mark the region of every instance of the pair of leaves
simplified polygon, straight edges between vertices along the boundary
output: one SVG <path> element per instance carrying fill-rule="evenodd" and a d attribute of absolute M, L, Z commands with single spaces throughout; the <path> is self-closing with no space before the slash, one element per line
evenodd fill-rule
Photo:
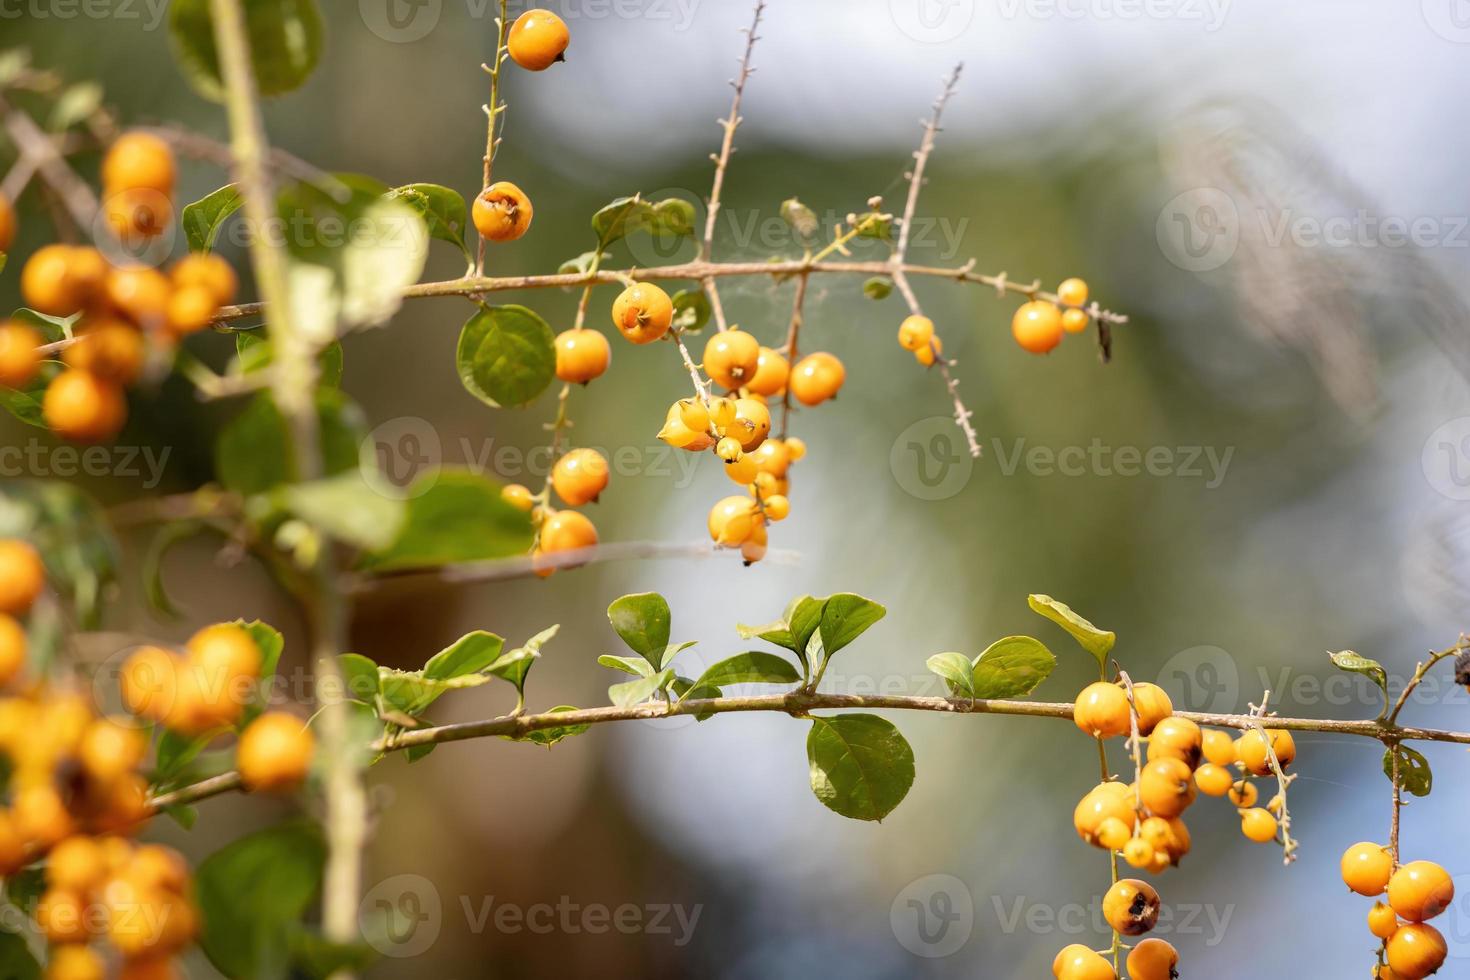
<path fill-rule="evenodd" d="M 867 598 L 851 593 L 840 593 L 822 598 L 803 596 L 793 601 L 779 620 L 760 626 L 738 626 L 739 633 L 743 639 L 759 638 L 792 651 L 809 671 L 853 641 L 886 614 L 885 607 Z"/>
<path fill-rule="evenodd" d="M 693 204 L 678 198 L 670 198 L 657 202 L 646 201 L 637 195 L 617 199 L 600 209 L 592 218 L 592 229 L 597 238 L 599 251 L 605 251 L 612 244 L 636 232 L 642 231 L 656 236 L 687 237 L 693 235 L 696 213 Z"/>
<path fill-rule="evenodd" d="M 619 707 L 629 707 L 640 703 L 667 689 L 678 680 L 686 690 L 693 683 L 681 678 L 668 665 L 677 653 L 694 644 L 690 643 L 670 644 L 671 611 L 665 598 L 657 593 L 642 593 L 622 596 L 609 605 L 607 612 L 609 622 L 623 641 L 637 656 L 632 658 L 608 655 L 599 658 L 599 664 L 634 675 L 636 680 L 611 686 L 608 691 L 610 700 Z"/>
<path fill-rule="evenodd" d="M 1041 641 L 1027 636 L 1010 636 L 998 640 L 972 661 L 960 653 L 942 653 L 930 657 L 927 662 L 929 669 L 944 679 L 954 696 L 975 699 L 1008 699 L 1021 697 L 1031 693 L 1049 676 L 1056 664 L 1056 658 Z"/>

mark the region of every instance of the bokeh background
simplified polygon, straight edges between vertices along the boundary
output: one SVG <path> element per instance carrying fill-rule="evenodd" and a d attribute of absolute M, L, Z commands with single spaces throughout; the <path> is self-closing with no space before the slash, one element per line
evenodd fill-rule
<path fill-rule="evenodd" d="M 1129 313 L 1108 366 L 1084 337 L 1041 359 L 1019 352 L 1006 333 L 1015 300 L 945 282 L 919 282 L 986 447 L 981 460 L 963 460 L 940 383 L 894 344 L 901 300 L 869 301 L 854 278 L 814 280 L 802 347 L 836 350 L 849 366 L 842 398 L 794 419 L 811 453 L 794 471 L 793 516 L 771 534 L 783 556 L 748 569 L 727 557 L 607 563 L 552 578 L 450 588 L 403 583 L 362 597 L 353 622 L 354 648 L 382 663 L 412 668 L 465 631 L 484 627 L 517 641 L 555 622 L 563 627 L 530 678 L 533 705 L 603 703 L 614 676 L 594 661 L 618 645 L 602 611 L 617 594 L 659 589 L 673 604 L 675 639 L 699 640 L 690 661 L 740 651 L 735 624 L 772 619 L 795 594 L 858 591 L 888 604 L 888 616 L 832 666 L 829 690 L 939 693 L 924 658 L 1028 631 L 1053 646 L 1061 665 L 1036 696 L 1065 701 L 1091 677 L 1090 659 L 1025 607 L 1028 591 L 1055 594 L 1119 636 L 1118 654 L 1135 678 L 1157 678 L 1184 708 L 1243 711 L 1269 687 L 1282 714 L 1371 718 L 1374 692 L 1331 668 L 1324 651 L 1351 648 L 1383 661 L 1400 686 L 1419 657 L 1465 629 L 1470 548 L 1470 345 L 1461 298 L 1470 257 L 1462 95 L 1470 78 L 1470 23 L 1457 1 L 1246 0 L 772 0 L 761 34 L 716 248 L 725 259 L 793 253 L 777 207 L 795 194 L 831 223 L 878 193 L 896 210 L 919 123 L 951 64 L 966 63 L 922 202 L 913 259 L 1043 280 L 1083 275 L 1103 305 Z M 1097 779 L 1094 747 L 1069 725 L 1017 719 L 900 716 L 919 764 L 910 798 L 882 825 L 849 823 L 820 806 L 806 784 L 803 724 L 777 716 L 609 726 L 547 750 L 495 740 L 444 746 L 418 764 L 389 758 L 372 772 L 375 825 L 367 900 L 423 910 L 419 932 L 371 970 L 372 976 L 1036 977 L 1068 942 L 1106 943 L 1096 908 L 1108 862 L 1071 831 L 1071 807 Z M 496 168 L 536 200 L 533 233 L 491 256 L 494 273 L 547 271 L 590 246 L 587 218 L 608 199 L 635 191 L 700 199 L 750 5 L 732 0 L 556 0 L 574 35 L 569 62 L 539 76 L 508 71 L 506 141 Z M 1368 976 L 1367 901 L 1343 893 L 1336 860 L 1348 843 L 1387 837 L 1389 789 L 1374 742 L 1306 736 L 1291 799 L 1303 856 L 1283 870 L 1278 849 L 1246 843 L 1228 806 L 1205 798 L 1190 813 L 1195 852 L 1160 883 L 1187 976 Z M 493 18 L 489 0 L 334 0 L 324 64 L 305 88 L 267 107 L 273 140 L 328 169 L 477 190 Z M 536 481 L 516 456 L 543 443 L 550 398 L 522 411 L 489 411 L 456 383 L 453 344 L 470 305 L 446 298 L 409 303 L 389 328 L 347 339 L 345 387 L 373 422 L 429 426 L 447 463 L 483 467 L 508 480 Z M 699 542 L 708 505 L 728 487 L 710 460 L 669 459 L 652 436 L 688 381 L 666 350 L 616 345 L 612 372 L 572 398 L 573 440 L 634 458 L 594 511 L 604 541 Z M 93 8 L 36 0 L 0 14 L 4 46 L 27 45 L 38 63 L 98 81 L 125 122 L 177 121 L 223 137 L 222 113 L 188 89 L 171 60 L 161 1 Z M 121 476 L 85 482 L 106 503 L 188 489 L 212 479 L 211 437 L 237 406 L 200 406 L 180 383 L 136 394 L 125 442 L 169 453 L 162 483 Z M 1439 791 L 1406 809 L 1405 855 L 1437 859 L 1459 876 L 1461 899 L 1443 920 L 1454 976 L 1470 974 L 1470 857 L 1461 748 L 1429 746 Z M 304 664 L 301 623 L 257 567 L 225 567 L 200 543 L 169 558 L 169 586 L 194 621 L 258 616 L 288 631 L 287 667 Z M 207 802 L 195 831 L 157 830 L 195 858 L 288 812 L 283 804 L 236 798 Z M 730 317 L 771 344 L 784 335 L 792 285 L 751 278 L 722 286 Z M 145 613 L 136 566 L 148 538 L 136 537 L 110 629 L 178 640 L 188 630 Z M 1470 697 L 1446 682 L 1427 687 L 1410 712 L 1422 724 L 1466 728 Z M 439 721 L 486 717 L 512 706 L 499 685 L 443 699 Z M 574 294 L 519 295 L 561 329 L 572 318 Z M 28 196 L 18 258 L 46 240 L 42 209 Z M 225 182 L 219 171 L 191 164 L 179 196 L 188 201 Z M 436 244 L 427 277 L 459 275 L 459 256 Z M 199 337 L 195 352 L 223 366 L 230 339 Z M 1117 451 L 1153 452 L 1150 470 L 1119 472 Z M 1088 453 L 1079 471 L 1045 464 L 1071 446 Z M 0 277 L 2 303 L 17 306 L 16 261 Z M 7 443 L 47 438 L 5 418 Z M 643 265 L 668 259 L 637 243 L 623 257 Z M 596 293 L 592 323 L 605 330 L 610 290 Z"/>

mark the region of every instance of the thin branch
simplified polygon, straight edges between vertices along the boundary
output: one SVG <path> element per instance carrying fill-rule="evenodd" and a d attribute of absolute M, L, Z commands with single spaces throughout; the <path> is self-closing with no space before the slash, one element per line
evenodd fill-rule
<path fill-rule="evenodd" d="M 82 229 L 93 229 L 99 206 L 98 199 L 90 187 L 67 163 L 53 137 L 44 132 L 26 113 L 14 109 L 0 97 L 0 113 L 3 117 L 4 128 L 23 158 L 30 160 L 43 182 L 55 192 L 73 221 Z"/>
<path fill-rule="evenodd" d="M 482 66 L 491 75 L 490 100 L 485 109 L 487 120 L 486 150 L 483 158 L 482 179 L 482 189 L 488 189 L 492 179 L 493 163 L 499 141 L 498 132 L 500 118 L 505 109 L 500 96 L 501 71 L 507 54 L 508 20 L 508 0 L 499 0 L 499 9 L 497 19 L 497 43 L 493 66 Z M 482 235 L 478 239 L 475 272 L 483 276 L 487 249 L 487 240 Z"/>
<path fill-rule="evenodd" d="M 798 357 L 798 349 L 799 333 L 804 321 L 804 305 L 808 290 L 810 275 L 804 273 L 798 276 L 791 316 L 785 343 L 782 349 L 785 357 L 794 365 Z M 779 438 L 783 440 L 787 438 L 791 408 L 791 392 L 789 383 L 782 388 L 782 418 Z"/>
<path fill-rule="evenodd" d="M 226 170 L 232 170 L 236 162 L 233 153 L 227 144 L 176 125 L 139 127 L 139 130 L 161 138 L 183 156 L 214 164 Z M 331 174 L 280 148 L 272 147 L 268 151 L 267 164 L 276 174 L 319 187 L 336 197 L 350 193 L 349 189 Z"/>
<path fill-rule="evenodd" d="M 1432 669 L 1445 659 L 1456 656 L 1470 648 L 1470 638 L 1462 634 L 1454 645 L 1444 650 L 1432 652 L 1428 661 L 1418 663 L 1414 674 L 1397 700 L 1386 719 L 1386 723 L 1391 726 L 1395 724 L 1400 714 L 1406 705 L 1409 698 Z"/>
<path fill-rule="evenodd" d="M 1275 750 L 1272 739 L 1260 721 L 1267 718 L 1267 706 L 1271 692 L 1267 690 L 1263 694 L 1260 706 L 1252 706 L 1251 717 L 1257 720 L 1249 728 L 1261 737 L 1266 752 L 1268 764 L 1277 781 L 1278 787 L 1277 795 L 1281 803 L 1278 821 L 1283 849 L 1283 863 L 1289 865 L 1297 859 L 1298 842 L 1291 837 L 1291 818 L 1287 796 L 1289 787 L 1296 777 L 1285 773 Z M 1270 719 L 1274 728 L 1279 726 L 1275 725 L 1275 719 Z"/>

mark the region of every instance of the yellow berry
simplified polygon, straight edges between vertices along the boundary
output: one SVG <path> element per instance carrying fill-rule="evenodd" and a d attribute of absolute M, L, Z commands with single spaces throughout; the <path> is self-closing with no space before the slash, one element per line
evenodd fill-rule
<path fill-rule="evenodd" d="M 517 509 L 528 513 L 534 505 L 532 492 L 525 486 L 520 484 L 508 484 L 502 488 L 501 495 L 502 499 Z"/>
<path fill-rule="evenodd" d="M 584 328 L 575 328 L 560 333 L 555 340 L 556 363 L 555 372 L 559 379 L 566 382 L 586 384 L 600 376 L 606 371 L 610 363 L 611 349 L 606 337 L 598 331 Z"/>
<path fill-rule="evenodd" d="M 646 344 L 658 340 L 666 334 L 672 324 L 673 312 L 672 300 L 662 288 L 652 283 L 636 283 L 623 291 L 614 302 L 612 309 L 612 318 L 615 325 L 626 339 L 635 344 Z"/>
<path fill-rule="evenodd" d="M 1423 922 L 1438 916 L 1453 903 L 1455 891 L 1453 881 L 1445 869 L 1436 863 L 1427 861 L 1415 861 L 1404 865 L 1394 872 L 1387 885 L 1387 901 L 1397 915 L 1410 922 Z"/>
<path fill-rule="evenodd" d="M 202 287 L 211 293 L 217 306 L 227 305 L 233 302 L 238 288 L 238 277 L 228 262 L 217 254 L 209 253 L 191 253 L 174 264 L 169 275 L 176 290 L 193 286 Z"/>
<path fill-rule="evenodd" d="M 476 198 L 472 206 L 472 220 L 481 237 L 489 241 L 500 242 L 513 241 L 523 236 L 530 227 L 533 216 L 533 208 L 528 196 L 514 183 L 507 181 L 498 181 L 482 191 Z"/>
<path fill-rule="evenodd" d="M 933 321 L 923 315 L 911 315 L 901 322 L 898 333 L 898 342 L 904 349 L 915 352 L 929 346 L 930 341 L 934 336 L 935 330 Z"/>
<path fill-rule="evenodd" d="M 1089 294 L 1088 284 L 1082 279 L 1073 277 L 1065 280 L 1057 287 L 1057 296 L 1062 305 L 1072 307 L 1080 307 L 1086 304 Z"/>
<path fill-rule="evenodd" d="M 301 783 L 309 772 L 316 742 L 310 730 L 296 716 L 283 712 L 267 712 L 250 723 L 241 734 L 237 748 L 237 762 L 243 783 L 252 790 L 279 790 L 291 788 Z"/>
<path fill-rule="evenodd" d="M 42 400 L 42 414 L 49 427 L 62 437 L 76 442 L 95 443 L 109 440 L 119 432 L 126 420 L 127 409 L 125 397 L 120 386 L 84 371 L 68 368 L 55 377 L 47 387 Z"/>
<path fill-rule="evenodd" d="M 1128 936 L 1139 936 L 1151 931 L 1157 922 L 1161 905 L 1157 891 L 1147 883 L 1137 879 L 1122 879 L 1113 884 L 1103 898 L 1102 909 L 1105 920 L 1118 933 Z"/>
<path fill-rule="evenodd" d="M 15 321 L 8 321 L 0 325 L 0 386 L 19 389 L 28 385 L 38 375 L 42 358 L 38 349 L 44 341 L 41 335 L 30 327 Z"/>
<path fill-rule="evenodd" d="M 790 370 L 789 360 L 782 354 L 771 348 L 761 346 L 754 375 L 745 382 L 746 389 L 752 393 L 767 396 L 776 396 L 781 394 L 787 386 Z"/>
<path fill-rule="evenodd" d="M 751 334 L 737 329 L 716 332 L 707 342 L 703 356 L 703 368 L 710 378 L 725 388 L 733 390 L 741 387 L 754 377 L 757 371 L 761 350 L 759 343 Z"/>
<path fill-rule="evenodd" d="M 834 397 L 841 388 L 845 380 L 845 369 L 841 361 L 830 353 L 819 352 L 808 355 L 800 360 L 793 369 L 789 381 L 790 392 L 805 406 L 814 406 Z"/>
<path fill-rule="evenodd" d="M 943 350 L 942 338 L 934 335 L 928 343 L 914 351 L 914 356 L 918 363 L 925 367 L 931 367 L 942 354 Z"/>
<path fill-rule="evenodd" d="M 1383 894 L 1393 874 L 1394 864 L 1392 855 L 1386 847 L 1370 842 L 1360 842 L 1348 848 L 1341 858 L 1341 871 L 1344 882 L 1352 891 L 1369 898 Z"/>
<path fill-rule="evenodd" d="M 1115 684 L 1100 681 L 1087 686 L 1078 696 L 1074 709 L 1073 719 L 1078 728 L 1088 735 L 1105 738 L 1118 736 L 1131 731 L 1131 718 L 1128 699 L 1124 691 Z"/>
<path fill-rule="evenodd" d="M 1057 980 L 1116 980 L 1116 973 L 1111 965 L 1102 955 L 1081 944 L 1072 944 L 1063 949 L 1053 961 L 1052 973 Z"/>
<path fill-rule="evenodd" d="M 593 449 L 574 449 L 562 456 L 553 467 L 552 484 L 559 497 L 569 506 L 579 506 L 596 501 L 609 482 L 609 467 L 605 458 Z"/>
<path fill-rule="evenodd" d="M 1369 911 L 1367 919 L 1370 933 L 1377 938 L 1384 940 L 1390 939 L 1401 925 L 1396 914 L 1390 906 L 1380 901 L 1375 903 Z"/>
<path fill-rule="evenodd" d="M 722 546 L 735 547 L 740 545 L 750 537 L 759 520 L 759 515 L 755 502 L 744 496 L 728 496 L 717 502 L 711 509 L 708 519 L 708 530 L 713 541 Z"/>
<path fill-rule="evenodd" d="M 1386 952 L 1388 964 L 1403 980 L 1420 980 L 1438 971 L 1447 958 L 1448 948 L 1443 935 L 1433 927 L 1422 923 L 1411 922 L 1398 929 L 1388 941 Z"/>
<path fill-rule="evenodd" d="M 1259 843 L 1267 843 L 1272 841 L 1276 838 L 1278 824 L 1276 818 L 1263 808 L 1249 808 L 1241 811 L 1241 826 L 1242 832 L 1249 840 Z"/>
<path fill-rule="evenodd" d="M 1065 332 L 1075 334 L 1085 331 L 1091 320 L 1087 313 L 1079 309 L 1067 309 L 1062 312 L 1062 325 Z"/>
<path fill-rule="evenodd" d="M 1038 300 L 1023 304 L 1014 315 L 1012 323 L 1013 337 L 1022 348 L 1032 353 L 1043 354 L 1052 350 L 1060 343 L 1064 330 L 1061 320 L 1061 313 L 1055 304 Z"/>
<path fill-rule="evenodd" d="M 541 9 L 532 9 L 525 12 L 514 22 L 507 35 L 507 49 L 510 56 L 520 67 L 532 71 L 541 71 L 564 59 L 564 53 L 569 43 L 569 31 L 565 22 L 552 11 Z"/>
<path fill-rule="evenodd" d="M 1167 941 L 1157 938 L 1146 938 L 1141 941 L 1129 952 L 1126 963 L 1129 980 L 1170 980 L 1179 976 L 1176 968 L 1179 961 L 1179 955 L 1176 949 Z"/>
<path fill-rule="evenodd" d="M 130 132 L 122 135 L 110 146 L 103 160 L 101 171 L 103 184 L 112 191 L 136 189 L 148 189 L 163 195 L 171 195 L 176 181 L 176 166 L 173 153 L 168 144 L 158 137 L 148 133 Z"/>

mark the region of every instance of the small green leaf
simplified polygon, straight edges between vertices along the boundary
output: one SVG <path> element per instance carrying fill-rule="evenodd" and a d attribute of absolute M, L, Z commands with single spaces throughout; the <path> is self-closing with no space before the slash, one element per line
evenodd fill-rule
<path fill-rule="evenodd" d="M 499 485 L 466 469 L 446 469 L 427 473 L 409 488 L 406 518 L 399 535 L 389 547 L 360 559 L 359 566 L 377 571 L 407 568 L 422 568 L 524 555 L 531 545 L 533 534 L 529 515 L 503 500 Z"/>
<path fill-rule="evenodd" d="M 332 976 L 361 974 L 376 961 L 379 955 L 376 948 L 364 939 L 349 943 L 332 942 L 313 929 L 302 928 L 295 931 L 291 938 L 291 956 L 294 969 L 315 980 L 326 980 Z M 392 941 L 389 933 L 384 930 L 376 939 L 380 943 Z M 362 919 L 377 910 L 364 909 Z M 415 750 L 411 749 L 406 754 L 412 759 Z M 409 922 L 404 925 L 411 929 L 416 923 Z M 386 927 L 386 922 L 378 922 L 379 927 Z M 431 743 L 429 749 L 436 747 Z"/>
<path fill-rule="evenodd" d="M 1058 624 L 1076 639 L 1079 644 L 1096 658 L 1100 666 L 1105 668 L 1107 656 L 1116 642 L 1116 636 L 1113 632 L 1100 629 L 1076 613 L 1064 603 L 1045 595 L 1034 594 L 1028 597 L 1028 602 L 1032 610 Z"/>
<path fill-rule="evenodd" d="M 930 656 L 925 663 L 928 669 L 943 679 L 955 697 L 974 698 L 975 694 L 973 682 L 973 666 L 971 660 L 962 654 L 954 652 L 946 652 Z"/>
<path fill-rule="evenodd" d="M 674 672 L 670 667 L 650 676 L 611 686 L 608 690 L 609 697 L 613 704 L 622 708 L 629 708 L 645 702 L 656 693 L 665 689 L 674 677 Z"/>
<path fill-rule="evenodd" d="M 710 687 L 721 688 L 734 684 L 749 683 L 788 684 L 800 682 L 801 676 L 794 666 L 787 661 L 773 654 L 756 651 L 750 651 L 723 660 L 708 668 L 694 683 L 694 688 Z"/>
<path fill-rule="evenodd" d="M 636 677 L 649 677 L 654 673 L 654 669 L 647 661 L 640 657 L 625 657 L 614 655 L 600 655 L 598 659 L 599 665 L 612 669 L 618 670 Z"/>
<path fill-rule="evenodd" d="M 605 251 L 608 246 L 635 231 L 648 227 L 652 213 L 651 207 L 638 196 L 617 198 L 594 214 L 591 225 L 601 251 Z"/>
<path fill-rule="evenodd" d="M 41 980 L 42 969 L 22 936 L 8 930 L 0 930 L 0 975 L 10 980 Z"/>
<path fill-rule="evenodd" d="M 289 968 L 291 937 L 319 891 L 326 851 L 320 832 L 311 824 L 295 823 L 254 833 L 230 844 L 206 858 L 197 868 L 194 887 L 203 922 L 199 944 L 215 967 L 227 977 L 284 977 Z"/>
<path fill-rule="evenodd" d="M 801 596 L 794 600 L 787 608 L 785 615 L 794 651 L 806 663 L 809 647 L 820 626 L 825 602 L 809 596 Z"/>
<path fill-rule="evenodd" d="M 889 279 L 881 277 L 872 277 L 865 281 L 862 286 L 863 292 L 869 299 L 880 300 L 887 298 L 892 292 L 892 284 Z"/>
<path fill-rule="evenodd" d="M 61 132 L 91 117 L 101 107 L 103 99 L 103 89 L 93 82 L 83 82 L 68 86 L 56 98 L 49 121 L 49 127 L 52 131 Z"/>
<path fill-rule="evenodd" d="M 908 793 L 915 775 L 913 750 L 895 726 L 883 718 L 868 714 L 843 714 L 828 718 L 813 718 L 807 741 L 811 786 L 819 801 L 839 814 L 853 819 L 879 821 L 893 811 Z"/>
<path fill-rule="evenodd" d="M 553 379 L 555 368 L 554 334 L 547 322 L 532 310 L 515 304 L 486 308 L 475 314 L 462 328 L 456 355 L 460 379 L 469 392 L 492 407 L 515 407 L 527 404 L 543 392 Z"/>
<path fill-rule="evenodd" d="M 364 656 L 353 653 L 345 653 L 338 656 L 338 662 L 348 697 L 355 700 L 371 703 L 379 692 L 379 667 L 375 662 Z"/>
<path fill-rule="evenodd" d="M 678 290 L 671 298 L 674 310 L 673 326 L 681 331 L 698 332 L 708 324 L 712 314 L 712 309 L 707 296 L 703 289 Z"/>
<path fill-rule="evenodd" d="M 279 485 L 296 481 L 296 474 L 286 421 L 268 393 L 261 393 L 221 431 L 216 446 L 216 471 L 220 481 L 226 488 L 245 496 L 261 495 Z M 324 389 L 317 392 L 318 419 L 326 476 L 336 475 L 358 467 L 361 444 L 366 437 L 366 428 L 361 411 L 338 390 Z"/>
<path fill-rule="evenodd" d="M 446 678 L 430 678 L 425 676 L 423 671 L 402 671 L 379 667 L 380 698 L 390 710 L 405 716 L 410 720 L 418 717 L 444 694 L 450 691 L 478 687 L 494 679 L 489 674 L 473 673 Z"/>
<path fill-rule="evenodd" d="M 281 507 L 339 542 L 369 551 L 386 549 L 398 538 L 406 518 L 407 507 L 404 501 L 384 493 L 382 488 L 369 482 L 359 469 L 312 482 L 284 485 L 275 492 Z"/>
<path fill-rule="evenodd" d="M 389 198 L 400 200 L 414 208 L 424 220 L 432 238 L 456 245 L 468 260 L 470 253 L 465 243 L 468 210 L 465 200 L 458 192 L 444 186 L 430 183 L 415 183 L 396 188 L 389 192 Z"/>
<path fill-rule="evenodd" d="M 600 253 L 596 249 L 582 253 L 574 258 L 562 262 L 558 269 L 558 273 L 564 275 L 576 274 L 585 276 L 589 274 L 596 265 Z"/>
<path fill-rule="evenodd" d="M 514 685 L 520 695 L 524 695 L 525 680 L 534 661 L 540 657 L 541 647 L 555 637 L 559 630 L 559 625 L 553 625 L 530 638 L 520 647 L 505 653 L 485 669 L 487 673 L 508 681 Z"/>
<path fill-rule="evenodd" d="M 825 655 L 829 657 L 853 641 L 886 614 L 885 607 L 867 598 L 852 593 L 840 593 L 827 597 L 823 602 L 819 626 Z"/>
<path fill-rule="evenodd" d="M 504 644 L 503 637 L 483 631 L 474 631 L 462 637 L 453 644 L 431 657 L 425 665 L 423 672 L 427 680 L 447 680 L 483 671 L 499 658 Z"/>
<path fill-rule="evenodd" d="M 798 647 L 786 621 L 782 619 L 771 623 L 755 626 L 741 624 L 737 626 L 737 633 L 744 640 L 761 639 L 770 642 L 799 654 Z"/>
<path fill-rule="evenodd" d="M 181 213 L 181 222 L 190 252 L 207 252 L 211 251 L 226 220 L 243 206 L 244 199 L 234 184 L 229 184 L 184 207 Z"/>
<path fill-rule="evenodd" d="M 623 596 L 612 603 L 607 610 L 610 623 L 629 648 L 642 656 L 656 669 L 662 668 L 664 654 L 669 644 L 671 614 L 667 601 L 657 593 L 643 593 Z"/>
<path fill-rule="evenodd" d="M 591 726 L 587 724 L 577 724 L 534 731 L 522 736 L 509 735 L 500 737 L 513 741 L 524 741 L 549 747 L 566 738 L 585 733 Z M 547 713 L 558 713 L 573 712 L 581 710 L 575 706 L 565 705 L 560 705 L 549 709 Z"/>
<path fill-rule="evenodd" d="M 1388 678 L 1385 670 L 1379 662 L 1362 656 L 1352 650 L 1328 654 L 1332 662 L 1338 669 L 1367 677 L 1383 691 L 1386 705 L 1388 696 Z"/>
<path fill-rule="evenodd" d="M 984 699 L 1012 699 L 1029 694 L 1050 675 L 1056 664 L 1056 658 L 1039 640 L 1026 636 L 1009 636 L 996 641 L 975 660 L 973 671 L 973 688 L 976 697 Z"/>
<path fill-rule="evenodd" d="M 669 198 L 658 202 L 652 206 L 649 229 L 652 233 L 680 237 L 692 236 L 695 229 L 696 209 L 690 202 L 679 198 Z"/>
<path fill-rule="evenodd" d="M 1399 782 L 1404 790 L 1417 797 L 1428 797 L 1432 791 L 1433 777 L 1429 762 L 1420 752 L 1400 744 L 1396 748 L 1398 754 Z M 1383 772 L 1392 781 L 1395 746 L 1389 747 L 1383 758 Z"/>
<path fill-rule="evenodd" d="M 256 86 L 262 95 L 271 96 L 293 91 L 305 82 L 319 61 L 323 34 L 322 21 L 314 0 L 253 0 L 243 6 Z M 221 81 L 209 0 L 173 0 L 170 11 L 170 28 L 177 59 L 192 84 L 204 97 L 217 101 L 224 101 L 224 88 Z"/>
<path fill-rule="evenodd" d="M 216 730 L 197 736 L 188 736 L 165 730 L 157 745 L 155 760 L 154 782 L 161 785 L 171 784 L 182 775 L 208 744 L 220 734 Z"/>

